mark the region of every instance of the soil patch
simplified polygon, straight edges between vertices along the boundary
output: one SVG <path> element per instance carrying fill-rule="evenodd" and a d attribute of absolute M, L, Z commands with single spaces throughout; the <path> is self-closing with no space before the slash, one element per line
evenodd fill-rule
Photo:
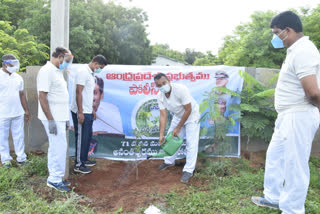
<path fill-rule="evenodd" d="M 246 159 L 250 161 L 249 163 L 250 167 L 257 169 L 260 168 L 264 168 L 265 164 L 266 155 L 266 151 L 252 152 L 242 151 L 241 154 L 241 158 L 242 158 Z"/>
<path fill-rule="evenodd" d="M 174 189 L 178 189 L 182 190 L 186 188 L 186 185 L 182 184 L 180 180 L 182 173 L 183 164 L 178 162 L 175 167 L 171 167 L 163 171 L 158 171 L 158 166 L 163 162 L 159 160 L 149 160 L 141 162 L 138 166 L 138 178 L 137 176 L 135 167 L 137 162 L 131 162 L 113 161 L 102 159 L 97 159 L 97 166 L 93 167 L 93 172 L 87 175 L 72 175 L 70 180 L 75 188 L 74 191 L 79 194 L 87 196 L 90 200 L 90 206 L 94 208 L 98 212 L 115 211 L 122 207 L 123 210 L 128 212 L 135 211 L 139 208 L 148 206 L 153 203 L 161 203 L 161 194 L 167 193 Z"/>
<path fill-rule="evenodd" d="M 93 167 L 93 172 L 87 175 L 71 174 L 70 179 L 76 193 L 88 197 L 90 206 L 100 213 L 105 212 L 116 211 L 122 207 L 122 211 L 133 212 L 140 208 L 146 207 L 152 204 L 164 203 L 164 199 L 163 194 L 170 192 L 172 190 L 178 190 L 183 192 L 188 187 L 180 181 L 185 160 L 177 160 L 175 166 L 162 171 L 158 171 L 158 166 L 164 161 L 160 160 L 148 160 L 140 162 L 134 162 L 114 161 L 103 159 L 97 159 L 97 166 Z M 266 151 L 260 152 L 242 152 L 242 158 L 250 160 L 250 167 L 255 168 L 264 168 L 265 160 Z M 193 178 L 188 185 L 198 186 L 204 184 L 201 180 Z M 198 160 L 197 169 L 201 168 L 201 161 Z M 136 173 L 136 167 L 138 163 L 138 176 Z M 82 203 L 87 204 L 88 200 L 83 200 Z"/>

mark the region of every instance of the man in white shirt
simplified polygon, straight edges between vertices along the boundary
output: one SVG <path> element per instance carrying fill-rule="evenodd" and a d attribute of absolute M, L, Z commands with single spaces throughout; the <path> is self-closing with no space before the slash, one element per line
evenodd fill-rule
<path fill-rule="evenodd" d="M 310 41 L 308 37 L 303 35 L 301 20 L 296 14 L 290 11 L 286 11 L 279 14 L 272 19 L 270 26 L 275 37 L 271 41 L 274 48 L 279 48 L 288 47 L 286 58 L 282 65 L 278 81 L 275 92 L 275 106 L 278 116 L 276 121 L 273 135 L 267 152 L 264 182 L 264 197 L 252 197 L 252 201 L 259 206 L 264 206 L 272 208 L 279 208 L 285 214 L 293 213 L 297 214 L 301 214 L 305 213 L 304 205 L 307 194 L 310 178 L 309 166 L 308 163 L 314 136 L 319 126 L 320 116 L 319 117 L 320 97 L 319 83 L 320 75 L 320 55 L 315 45 Z"/>
<path fill-rule="evenodd" d="M 29 112 L 25 95 L 24 94 L 24 85 L 22 77 L 15 72 L 19 71 L 20 66 L 19 61 L 13 54 L 7 54 L 2 57 L 2 67 L 0 70 L 0 151 L 1 161 L 4 167 L 8 168 L 11 167 L 11 162 L 12 158 L 10 155 L 10 151 L 8 139 L 9 137 L 9 130 L 11 129 L 15 152 L 17 156 L 17 164 L 27 164 L 27 157 L 24 150 L 25 149 L 24 140 L 24 114 L 28 123 L 30 119 Z"/>
<path fill-rule="evenodd" d="M 38 109 L 38 117 L 42 122 L 47 134 L 49 143 L 48 154 L 48 166 L 49 176 L 47 180 L 47 186 L 63 192 L 71 191 L 67 186 L 71 185 L 70 182 L 64 180 L 65 173 L 66 157 L 67 148 L 66 131 L 67 122 L 69 119 L 69 106 L 68 104 L 69 96 L 67 88 L 67 84 L 64 78 L 63 72 L 67 70 L 68 66 L 72 63 L 73 57 L 69 49 L 61 47 L 57 47 L 53 53 L 50 61 L 40 69 L 37 78 L 37 89 L 39 98 Z"/>
<path fill-rule="evenodd" d="M 186 184 L 192 176 L 196 165 L 198 149 L 200 127 L 199 118 L 200 120 L 199 106 L 191 95 L 188 88 L 182 84 L 172 83 L 165 74 L 159 73 L 154 78 L 157 87 L 159 88 L 160 92 L 157 96 L 160 113 L 160 136 L 159 140 L 160 144 L 164 143 L 165 137 L 165 125 L 167 121 L 167 110 L 174 114 L 168 133 L 173 132 L 173 136 L 179 136 L 183 139 L 186 135 L 186 163 L 183 169 L 183 174 L 180 181 Z M 163 170 L 175 164 L 175 159 L 178 153 L 177 151 L 173 156 L 167 157 L 164 158 L 164 162 L 159 166 L 159 170 Z"/>
<path fill-rule="evenodd" d="M 75 134 L 75 152 L 76 150 L 75 159 L 75 167 L 73 171 L 87 174 L 93 171 L 87 166 L 92 166 L 96 165 L 96 162 L 92 160 L 88 160 L 88 154 L 92 137 L 92 128 L 93 122 L 96 118 L 96 114 L 93 108 L 93 99 L 95 84 L 95 80 L 94 73 L 100 73 L 107 64 L 106 58 L 101 55 L 96 55 L 89 64 L 83 66 L 79 69 L 75 75 L 74 82 L 74 91 L 71 104 L 71 112 L 74 126 Z"/>

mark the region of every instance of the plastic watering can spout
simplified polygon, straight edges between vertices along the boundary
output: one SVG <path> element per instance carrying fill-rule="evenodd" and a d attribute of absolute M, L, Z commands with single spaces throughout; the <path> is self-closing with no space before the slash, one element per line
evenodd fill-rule
<path fill-rule="evenodd" d="M 171 156 L 175 154 L 181 146 L 183 142 L 183 139 L 179 137 L 173 137 L 173 135 L 171 131 L 165 139 L 165 143 L 161 145 L 161 147 L 164 151 L 163 153 L 155 154 L 157 155 L 147 156 L 147 160 L 148 159 L 152 157 L 160 157 Z"/>

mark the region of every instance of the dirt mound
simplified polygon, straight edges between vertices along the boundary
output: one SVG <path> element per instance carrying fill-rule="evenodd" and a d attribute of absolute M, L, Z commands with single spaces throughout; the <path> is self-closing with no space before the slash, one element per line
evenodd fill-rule
<path fill-rule="evenodd" d="M 175 166 L 162 171 L 158 171 L 158 167 L 162 162 L 162 160 L 149 160 L 137 162 L 132 162 L 114 161 L 103 159 L 97 159 L 97 166 L 93 167 L 93 173 L 86 175 L 73 174 L 70 179 L 75 188 L 74 191 L 81 195 L 87 196 L 90 200 L 90 207 L 94 208 L 97 212 L 106 212 L 115 211 L 122 207 L 123 211 L 131 212 L 143 207 L 149 206 L 150 204 L 163 203 L 163 197 L 160 197 L 160 194 L 167 193 L 174 189 L 178 189 L 183 192 L 187 186 L 180 181 L 185 160 L 177 160 Z M 254 168 L 263 168 L 265 160 L 265 152 L 243 152 L 242 157 L 250 160 L 250 166 Z M 202 181 L 195 179 L 191 179 L 190 184 L 198 186 Z M 201 168 L 201 163 L 198 159 L 197 168 Z M 135 169 L 138 164 L 138 175 Z"/>
<path fill-rule="evenodd" d="M 121 206 L 124 211 L 134 211 L 139 207 L 149 206 L 152 203 L 157 203 L 159 198 L 157 195 L 169 192 L 173 189 L 179 188 L 180 190 L 185 188 L 186 186 L 179 181 L 182 174 L 183 163 L 179 162 L 175 166 L 163 171 L 158 171 L 158 166 L 163 162 L 158 160 L 151 160 L 140 162 L 138 166 L 138 174 L 137 176 L 136 169 L 137 162 L 123 162 L 98 159 L 96 167 L 93 167 L 93 171 L 91 174 L 78 176 L 72 176 L 71 181 L 75 186 L 75 192 L 82 195 L 89 197 L 91 202 L 90 206 L 95 208 L 99 212 L 113 211 L 118 210 Z"/>

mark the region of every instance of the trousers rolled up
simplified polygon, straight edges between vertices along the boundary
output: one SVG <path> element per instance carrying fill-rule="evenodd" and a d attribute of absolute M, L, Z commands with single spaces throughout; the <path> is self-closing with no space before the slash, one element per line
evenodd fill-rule
<path fill-rule="evenodd" d="M 8 118 L 0 118 L 0 150 L 1 162 L 4 163 L 7 161 L 11 161 L 12 159 L 11 155 L 10 154 L 10 150 L 8 138 L 9 138 L 9 131 L 11 130 L 14 147 L 15 153 L 17 156 L 17 162 L 21 162 L 25 161 L 27 157 L 25 153 L 24 134 L 24 115 Z"/>
<path fill-rule="evenodd" d="M 49 176 L 47 180 L 48 182 L 55 183 L 59 183 L 63 181 L 65 175 L 66 155 L 67 149 L 66 128 L 66 121 L 55 121 L 57 128 L 57 135 L 49 133 L 49 124 L 47 120 L 42 120 L 42 124 L 44 125 L 45 130 L 48 137 L 49 144 L 48 153 L 48 166 Z"/>
<path fill-rule="evenodd" d="M 194 173 L 193 172 L 196 166 L 198 150 L 199 140 L 200 127 L 200 123 L 199 123 L 195 121 L 193 122 L 189 122 L 183 125 L 179 134 L 180 137 L 182 138 L 186 137 L 186 163 L 183 169 L 184 172 Z M 179 149 L 173 156 L 165 157 L 163 161 L 167 164 L 174 164 L 176 158 L 179 152 Z M 171 122 L 170 129 L 169 127 L 168 134 L 176 128 L 180 121 L 174 118 Z"/>
<path fill-rule="evenodd" d="M 320 118 L 318 108 L 314 108 L 304 112 L 292 112 L 278 115 L 277 119 L 275 123 L 275 127 L 273 135 L 267 151 L 264 182 L 264 195 L 266 199 L 273 203 L 278 203 L 283 214 L 304 214 L 306 210 L 304 206 L 307 194 L 310 178 L 310 172 L 308 163 L 311 151 L 312 143 L 316 132 L 319 126 Z"/>
<path fill-rule="evenodd" d="M 92 137 L 92 136 L 93 114 L 84 114 L 84 122 L 81 124 L 78 123 L 78 116 L 75 112 L 71 112 L 74 126 L 75 140 L 75 166 L 77 167 L 81 166 L 85 166 L 85 163 L 88 159 L 88 153 L 90 148 L 90 144 Z"/>

